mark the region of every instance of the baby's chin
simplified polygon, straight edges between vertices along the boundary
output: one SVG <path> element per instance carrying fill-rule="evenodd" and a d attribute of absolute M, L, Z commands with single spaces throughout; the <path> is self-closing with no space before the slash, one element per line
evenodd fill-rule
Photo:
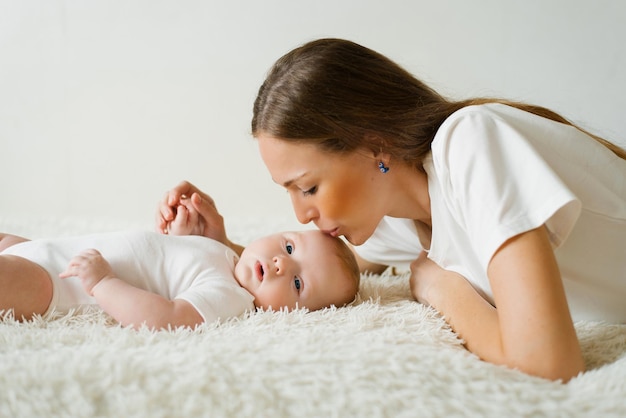
<path fill-rule="evenodd" d="M 246 284 L 248 281 L 246 280 L 246 276 L 242 270 L 243 270 L 239 264 L 239 262 L 242 260 L 234 256 L 234 260 L 235 266 L 233 273 L 233 276 L 235 280 L 239 285 L 240 286 L 246 290 L 251 293 Z"/>
<path fill-rule="evenodd" d="M 242 287 L 243 289 L 248 290 L 242 283 L 242 282 L 235 273 L 233 276 L 235 280 L 238 284 L 238 285 Z"/>

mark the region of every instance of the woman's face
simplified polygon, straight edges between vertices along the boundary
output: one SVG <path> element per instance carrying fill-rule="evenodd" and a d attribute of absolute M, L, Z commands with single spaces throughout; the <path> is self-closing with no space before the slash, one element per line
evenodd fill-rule
<path fill-rule="evenodd" d="M 291 198 L 295 213 L 299 222 L 305 224 L 313 221 L 320 230 L 334 236 L 342 235 L 354 245 L 360 245 L 370 237 L 385 213 L 384 205 L 385 201 L 381 180 L 383 176 L 379 170 L 376 155 L 366 151 L 358 151 L 347 154 L 337 154 L 321 151 L 314 145 L 302 143 L 294 143 L 261 134 L 257 137 L 261 156 L 273 179 L 276 183 L 286 188 Z"/>

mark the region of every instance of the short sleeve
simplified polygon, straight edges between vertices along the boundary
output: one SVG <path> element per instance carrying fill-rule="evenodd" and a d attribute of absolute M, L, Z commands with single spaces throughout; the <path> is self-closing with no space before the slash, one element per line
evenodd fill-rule
<path fill-rule="evenodd" d="M 492 256 L 505 241 L 519 234 L 546 224 L 554 247 L 558 247 L 568 236 L 580 213 L 580 202 L 533 146 L 520 131 L 496 114 L 477 107 L 468 107 L 454 114 L 442 126 L 432 144 L 433 166 L 440 178 L 445 202 L 454 218 L 465 231 L 482 267 L 486 269 Z"/>
<path fill-rule="evenodd" d="M 210 323 L 220 319 L 224 320 L 230 318 L 239 316 L 250 310 L 254 310 L 253 296 L 248 292 L 237 284 L 229 281 L 216 280 L 213 278 L 204 282 L 201 278 L 195 285 L 176 297 L 176 299 L 182 299 L 192 304 L 202 317 L 206 323 Z"/>
<path fill-rule="evenodd" d="M 409 219 L 383 217 L 383 218 L 370 238 L 364 244 L 355 247 L 355 251 L 364 259 L 374 263 L 404 269 L 408 268 L 409 264 L 418 257 L 422 249 L 413 221 Z"/>

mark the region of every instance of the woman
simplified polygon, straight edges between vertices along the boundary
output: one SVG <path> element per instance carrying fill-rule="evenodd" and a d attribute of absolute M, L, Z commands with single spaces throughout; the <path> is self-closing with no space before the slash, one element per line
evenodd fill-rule
<path fill-rule="evenodd" d="M 254 105 L 252 131 L 273 180 L 288 190 L 299 222 L 314 222 L 320 230 L 334 236 L 342 235 L 355 246 L 362 269 L 379 272 L 387 266 L 411 260 L 411 290 L 417 301 L 437 308 L 464 341 L 467 348 L 482 359 L 550 379 L 568 380 L 585 369 L 572 318 L 626 322 L 626 187 L 626 153 L 619 148 L 580 129 L 549 109 L 495 99 L 447 100 L 387 58 L 355 43 L 337 39 L 320 39 L 293 50 L 276 62 L 260 89 Z M 204 233 L 228 243 L 222 221 L 210 198 L 185 181 L 169 192 L 159 206 L 158 228 L 174 215 L 172 209 L 181 195 L 193 195 L 193 202 L 203 215 Z"/>

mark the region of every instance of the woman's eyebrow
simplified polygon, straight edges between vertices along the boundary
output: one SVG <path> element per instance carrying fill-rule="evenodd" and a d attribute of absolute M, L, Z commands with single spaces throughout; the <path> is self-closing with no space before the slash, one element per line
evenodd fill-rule
<path fill-rule="evenodd" d="M 292 184 L 298 180 L 303 177 L 308 173 L 305 172 L 293 178 L 282 183 L 282 186 L 286 188 L 290 187 Z M 280 183 L 273 179 L 274 182 L 278 184 Z"/>

